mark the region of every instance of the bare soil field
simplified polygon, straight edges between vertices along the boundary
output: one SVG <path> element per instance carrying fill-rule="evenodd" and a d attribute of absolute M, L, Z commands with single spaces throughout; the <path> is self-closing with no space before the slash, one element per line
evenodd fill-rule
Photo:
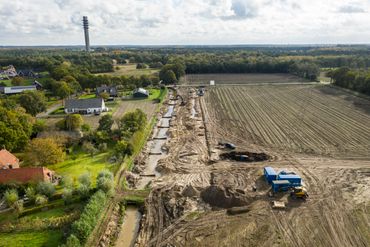
<path fill-rule="evenodd" d="M 332 87 L 317 85 L 281 86 L 267 85 L 269 86 L 227 87 L 221 87 L 209 90 L 205 97 L 206 104 L 210 114 L 209 120 L 218 133 L 217 138 L 234 140 L 238 143 L 242 142 L 246 145 L 257 145 L 264 149 L 268 148 L 274 151 L 300 153 L 350 158 L 355 157 L 370 157 L 370 101 L 352 96 Z"/>
<path fill-rule="evenodd" d="M 267 74 L 242 73 L 240 74 L 188 74 L 184 76 L 180 79 L 180 84 L 195 85 L 209 85 L 210 80 L 214 80 L 216 85 L 223 84 L 245 84 L 268 83 L 296 83 L 309 82 L 306 80 L 290 74 L 282 74 L 277 73 Z"/>
<path fill-rule="evenodd" d="M 136 246 L 304 246 L 363 247 L 370 246 L 370 156 L 368 150 L 370 139 L 370 101 L 328 86 L 316 85 L 274 86 L 255 86 L 217 87 L 207 91 L 204 97 L 198 98 L 192 89 L 180 88 L 178 92 L 186 102 L 185 106 L 177 105 L 175 109 L 176 117 L 171 120 L 170 138 L 166 145 L 168 156 L 160 161 L 157 169 L 162 175 L 151 182 L 152 189 L 146 201 Z M 310 196 L 307 200 L 294 199 L 282 191 L 270 197 L 271 188 L 263 177 L 263 166 L 271 166 L 278 171 L 285 170 L 292 171 L 301 176 Z M 237 152 L 265 152 L 269 160 L 258 162 L 241 162 L 220 159 L 227 151 L 216 144 L 221 140 L 233 142 L 237 147 Z M 286 208 L 282 210 L 272 209 L 272 201 L 285 202 Z M 231 210 L 240 212 L 232 215 Z"/>
<path fill-rule="evenodd" d="M 136 109 L 141 109 L 146 115 L 147 113 L 147 120 L 151 119 L 154 114 L 158 104 L 152 101 L 146 100 L 122 100 L 113 114 L 113 119 L 117 120 L 117 119 L 121 118 L 124 114 L 128 112 L 133 111 Z"/>

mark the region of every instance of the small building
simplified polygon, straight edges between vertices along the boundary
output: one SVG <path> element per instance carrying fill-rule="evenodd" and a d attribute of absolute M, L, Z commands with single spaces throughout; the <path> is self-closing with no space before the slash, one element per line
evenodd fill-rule
<path fill-rule="evenodd" d="M 43 85 L 39 82 L 36 80 L 33 82 L 34 87 L 35 85 L 37 90 L 42 90 L 43 89 Z"/>
<path fill-rule="evenodd" d="M 271 167 L 264 167 L 264 175 L 269 184 L 271 184 L 273 180 L 276 180 L 277 178 L 277 174 L 273 168 Z"/>
<path fill-rule="evenodd" d="M 149 92 L 146 90 L 142 88 L 138 88 L 134 90 L 133 93 L 133 97 L 136 98 L 148 98 L 149 96 Z"/>
<path fill-rule="evenodd" d="M 96 95 L 98 96 L 102 93 L 108 93 L 110 97 L 116 97 L 118 96 L 118 92 L 116 86 L 111 86 L 103 85 L 101 86 L 96 88 Z"/>
<path fill-rule="evenodd" d="M 5 69 L 0 69 L 0 75 L 1 75 L 0 77 L 9 78 L 17 76 L 18 74 L 14 66 L 12 65 L 10 65 L 4 68 Z"/>
<path fill-rule="evenodd" d="M 28 168 L 8 169 L 0 170 L 0 184 L 18 183 L 21 184 L 33 182 L 38 182 L 42 181 L 47 182 L 55 182 L 57 178 L 56 177 L 54 172 L 44 167 L 26 167 Z"/>
<path fill-rule="evenodd" d="M 65 102 L 65 113 L 69 113 L 90 114 L 98 114 L 102 112 L 108 111 L 108 109 L 105 105 L 104 100 L 101 98 L 91 98 L 89 99 L 67 99 Z"/>
<path fill-rule="evenodd" d="M 15 86 L 7 87 L 3 87 L 1 91 L 2 92 L 5 94 L 16 94 L 21 93 L 25 91 L 30 91 L 37 90 L 36 86 L 34 85 L 31 85 L 27 86 Z"/>
<path fill-rule="evenodd" d="M 5 149 L 1 149 L 3 150 L 0 150 L 0 169 L 14 169 L 19 168 L 19 159 L 11 153 Z"/>
<path fill-rule="evenodd" d="M 32 70 L 27 69 L 25 70 L 20 70 L 18 71 L 18 75 L 24 77 L 37 78 L 38 76 L 39 75 Z"/>

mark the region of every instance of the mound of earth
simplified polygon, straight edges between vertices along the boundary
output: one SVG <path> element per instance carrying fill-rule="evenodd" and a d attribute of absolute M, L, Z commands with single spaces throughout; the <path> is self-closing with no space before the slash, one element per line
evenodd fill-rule
<path fill-rule="evenodd" d="M 246 206 L 250 203 L 247 196 L 245 195 L 244 191 L 240 190 L 234 190 L 230 188 L 226 188 L 221 186 L 211 185 L 201 192 L 201 197 L 204 201 L 212 206 L 212 207 L 227 208 L 242 206 Z"/>

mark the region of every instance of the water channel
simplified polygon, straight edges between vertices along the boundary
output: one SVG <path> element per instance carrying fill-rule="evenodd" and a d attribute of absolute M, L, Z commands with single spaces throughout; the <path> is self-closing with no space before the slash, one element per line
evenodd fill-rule
<path fill-rule="evenodd" d="M 153 131 L 153 138 L 147 144 L 150 148 L 149 155 L 146 164 L 145 168 L 141 175 L 142 175 L 137 185 L 137 189 L 144 189 L 155 177 L 159 177 L 160 173 L 155 170 L 159 160 L 165 158 L 167 155 L 167 151 L 163 149 L 164 146 L 167 141 L 168 137 L 167 133 L 170 127 L 170 121 L 174 114 L 174 110 L 176 102 L 171 99 L 168 105 L 167 110 L 163 115 L 156 126 Z M 116 242 L 116 247 L 129 247 L 133 246 L 136 240 L 138 234 L 140 221 L 142 216 L 137 207 L 129 206 L 125 210 L 124 222 L 121 227 L 120 233 Z"/>

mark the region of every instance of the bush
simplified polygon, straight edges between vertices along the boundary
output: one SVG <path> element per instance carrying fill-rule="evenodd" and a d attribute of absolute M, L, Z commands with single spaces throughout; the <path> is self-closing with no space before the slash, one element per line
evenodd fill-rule
<path fill-rule="evenodd" d="M 36 193 L 34 188 L 32 187 L 28 187 L 25 191 L 25 193 L 30 202 L 33 203 L 35 202 Z"/>
<path fill-rule="evenodd" d="M 147 68 L 146 64 L 142 63 L 138 63 L 136 66 L 136 69 L 143 69 Z"/>
<path fill-rule="evenodd" d="M 71 177 L 67 175 L 63 175 L 65 176 L 62 176 L 60 183 L 60 185 L 61 185 L 66 188 L 70 188 L 73 187 L 73 181 Z"/>
<path fill-rule="evenodd" d="M 77 189 L 77 191 L 78 195 L 82 198 L 80 199 L 85 199 L 89 198 L 90 194 L 90 187 L 86 186 L 88 185 L 80 184 Z"/>
<path fill-rule="evenodd" d="M 82 150 L 87 153 L 89 153 L 93 158 L 94 156 L 98 151 L 91 142 L 85 141 L 84 143 L 83 141 Z"/>
<path fill-rule="evenodd" d="M 80 217 L 80 219 L 73 223 L 72 228 L 72 235 L 75 235 L 80 241 L 81 244 L 85 243 L 91 232 L 92 232 L 102 213 L 102 211 L 106 203 L 106 195 L 100 190 L 94 194 L 89 201 L 85 207 Z"/>
<path fill-rule="evenodd" d="M 6 204 L 10 207 L 14 207 L 15 203 L 17 202 L 19 198 L 18 195 L 18 191 L 15 189 L 9 189 L 5 192 L 4 196 Z"/>
<path fill-rule="evenodd" d="M 62 246 L 67 247 L 80 247 L 81 245 L 79 240 L 75 235 L 71 234 L 67 239 L 66 244 Z"/>
<path fill-rule="evenodd" d="M 24 207 L 23 209 L 23 200 L 19 200 L 15 202 L 13 206 L 14 210 L 19 214 L 23 211 Z"/>
<path fill-rule="evenodd" d="M 65 204 L 70 204 L 72 202 L 73 196 L 73 192 L 71 188 L 64 188 L 62 196 L 63 199 Z"/>
<path fill-rule="evenodd" d="M 48 182 L 40 182 L 37 186 L 36 191 L 40 194 L 46 196 L 47 198 L 51 198 L 54 195 L 55 191 L 55 187 L 52 183 Z"/>
<path fill-rule="evenodd" d="M 99 173 L 97 177 L 97 189 L 104 191 L 106 194 L 110 194 L 113 192 L 114 184 L 114 178 L 113 174 L 110 171 L 104 170 L 100 172 Z"/>
<path fill-rule="evenodd" d="M 81 129 L 82 131 L 87 132 L 91 130 L 91 126 L 89 124 L 85 123 L 86 124 L 82 124 Z"/>
<path fill-rule="evenodd" d="M 48 203 L 48 199 L 47 197 L 43 195 L 37 194 L 35 198 L 35 204 L 38 205 L 44 205 Z"/>
<path fill-rule="evenodd" d="M 81 175 L 80 175 L 78 179 L 79 183 L 85 185 L 89 188 L 90 188 L 91 184 L 91 177 L 90 173 L 85 173 Z"/>

